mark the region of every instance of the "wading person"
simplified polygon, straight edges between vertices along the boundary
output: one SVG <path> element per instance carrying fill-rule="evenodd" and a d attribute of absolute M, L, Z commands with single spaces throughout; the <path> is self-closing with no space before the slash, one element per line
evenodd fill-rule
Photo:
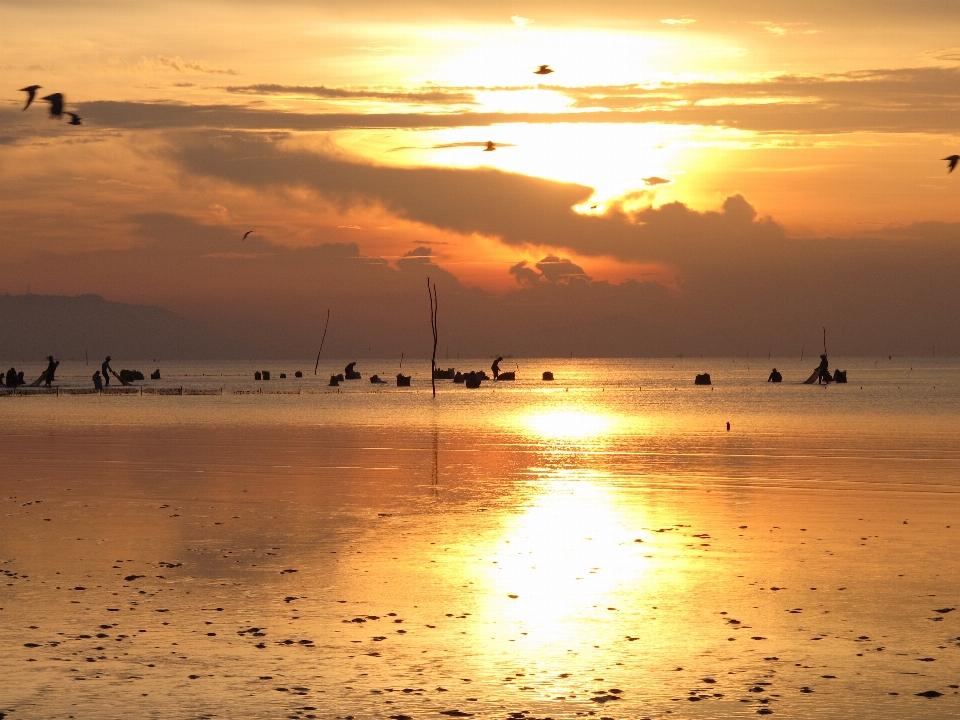
<path fill-rule="evenodd" d="M 55 377 L 56 370 L 60 362 L 54 360 L 53 356 L 48 356 L 48 366 L 44 373 L 45 386 L 49 388 Z"/>

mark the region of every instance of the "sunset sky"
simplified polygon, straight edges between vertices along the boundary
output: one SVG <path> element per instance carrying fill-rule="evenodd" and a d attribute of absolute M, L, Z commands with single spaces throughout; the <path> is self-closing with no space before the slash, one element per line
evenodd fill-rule
<path fill-rule="evenodd" d="M 941 2 L 577 2 L 156 2 L 0 1 L 0 294 L 96 295 L 113 301 L 159 306 L 207 327 L 220 327 L 231 354 L 306 355 L 328 306 L 339 325 L 337 350 L 387 355 L 421 351 L 417 339 L 429 334 L 423 277 L 430 274 L 440 286 L 441 332 L 471 353 L 624 355 L 794 353 L 829 325 L 838 351 L 854 354 L 960 353 L 960 172 L 950 175 L 942 158 L 960 151 L 960 6 Z M 52 118 L 42 96 L 58 91 L 83 122 L 79 127 Z M 43 86 L 29 110 L 19 87 Z M 544 63 L 553 74 L 533 74 Z"/>

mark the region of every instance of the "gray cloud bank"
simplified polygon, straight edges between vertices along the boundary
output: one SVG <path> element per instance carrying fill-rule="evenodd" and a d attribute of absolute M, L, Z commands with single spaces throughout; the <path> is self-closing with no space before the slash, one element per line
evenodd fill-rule
<path fill-rule="evenodd" d="M 348 211 L 378 205 L 403 218 L 465 236 L 475 233 L 495 237 L 526 255 L 536 247 L 540 262 L 504 264 L 517 283 L 515 291 L 499 295 L 464 286 L 426 249 L 411 242 L 410 253 L 394 262 L 364 256 L 345 230 L 318 230 L 315 247 L 289 250 L 252 235 L 241 245 L 237 229 L 203 224 L 171 213 L 134 217 L 139 245 L 134 249 L 73 254 L 0 265 L 0 279 L 6 287 L 34 279 L 34 288 L 54 287 L 65 293 L 98 292 L 108 297 L 128 297 L 135 286 L 137 301 L 162 305 L 211 330 L 200 354 L 236 357 L 305 357 L 313 352 L 325 308 L 333 308 L 332 354 L 392 357 L 429 347 L 429 326 L 423 322 L 423 280 L 429 274 L 439 285 L 442 342 L 466 356 L 499 353 L 532 356 L 569 355 L 618 356 L 789 354 L 817 344 L 822 325 L 830 328 L 833 352 L 846 355 L 927 354 L 934 344 L 940 354 L 960 354 L 960 224 L 926 223 L 891 229 L 880 238 L 790 239 L 773 219 L 759 217 L 744 197 L 731 196 L 717 210 L 698 212 L 678 202 L 629 214 L 616 207 L 604 216 L 580 216 L 570 208 L 590 196 L 590 188 L 490 170 L 382 167 L 283 148 L 283 144 L 261 138 L 210 135 L 171 145 L 171 157 L 190 177 L 209 177 L 265 192 L 295 187 Z M 616 284 L 596 280 L 565 253 L 663 264 L 676 272 L 676 287 L 634 280 Z"/>

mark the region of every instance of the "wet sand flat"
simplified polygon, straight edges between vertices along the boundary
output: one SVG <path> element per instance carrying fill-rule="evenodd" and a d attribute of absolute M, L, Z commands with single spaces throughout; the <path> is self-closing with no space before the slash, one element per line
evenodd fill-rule
<path fill-rule="evenodd" d="M 0 709 L 11 718 L 215 717 L 432 718 L 468 716 L 529 718 L 795 717 L 944 717 L 960 712 L 960 585 L 956 557 L 959 458 L 950 419 L 939 417 L 873 438 L 870 422 L 821 446 L 793 433 L 809 419 L 742 417 L 731 434 L 711 430 L 715 421 L 609 432 L 584 403 L 526 423 L 475 423 L 454 407 L 412 422 L 327 422 L 315 399 L 259 398 L 239 399 L 148 399 L 49 398 L 0 407 L 6 426 L 0 481 L 0 625 L 4 633 Z M 270 419 L 304 417 L 302 425 Z"/>

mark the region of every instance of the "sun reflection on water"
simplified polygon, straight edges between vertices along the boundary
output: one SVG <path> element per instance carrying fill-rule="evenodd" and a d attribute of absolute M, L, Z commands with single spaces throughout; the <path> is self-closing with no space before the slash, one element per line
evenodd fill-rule
<path fill-rule="evenodd" d="M 630 518 L 618 506 L 614 490 L 582 478 L 565 480 L 553 473 L 552 479 L 505 531 L 494 548 L 488 583 L 491 589 L 484 612 L 499 624 L 518 631 L 527 650 L 562 653 L 574 645 L 593 644 L 612 627 L 602 622 L 609 619 L 617 596 L 627 588 L 636 588 L 654 563 L 634 541 L 643 522 L 642 509 L 634 508 Z"/>
<path fill-rule="evenodd" d="M 557 411 L 542 412 L 522 417 L 521 424 L 525 430 L 539 439 L 570 440 L 600 439 L 615 429 L 618 424 L 613 416 L 580 410 L 555 410 Z"/>

